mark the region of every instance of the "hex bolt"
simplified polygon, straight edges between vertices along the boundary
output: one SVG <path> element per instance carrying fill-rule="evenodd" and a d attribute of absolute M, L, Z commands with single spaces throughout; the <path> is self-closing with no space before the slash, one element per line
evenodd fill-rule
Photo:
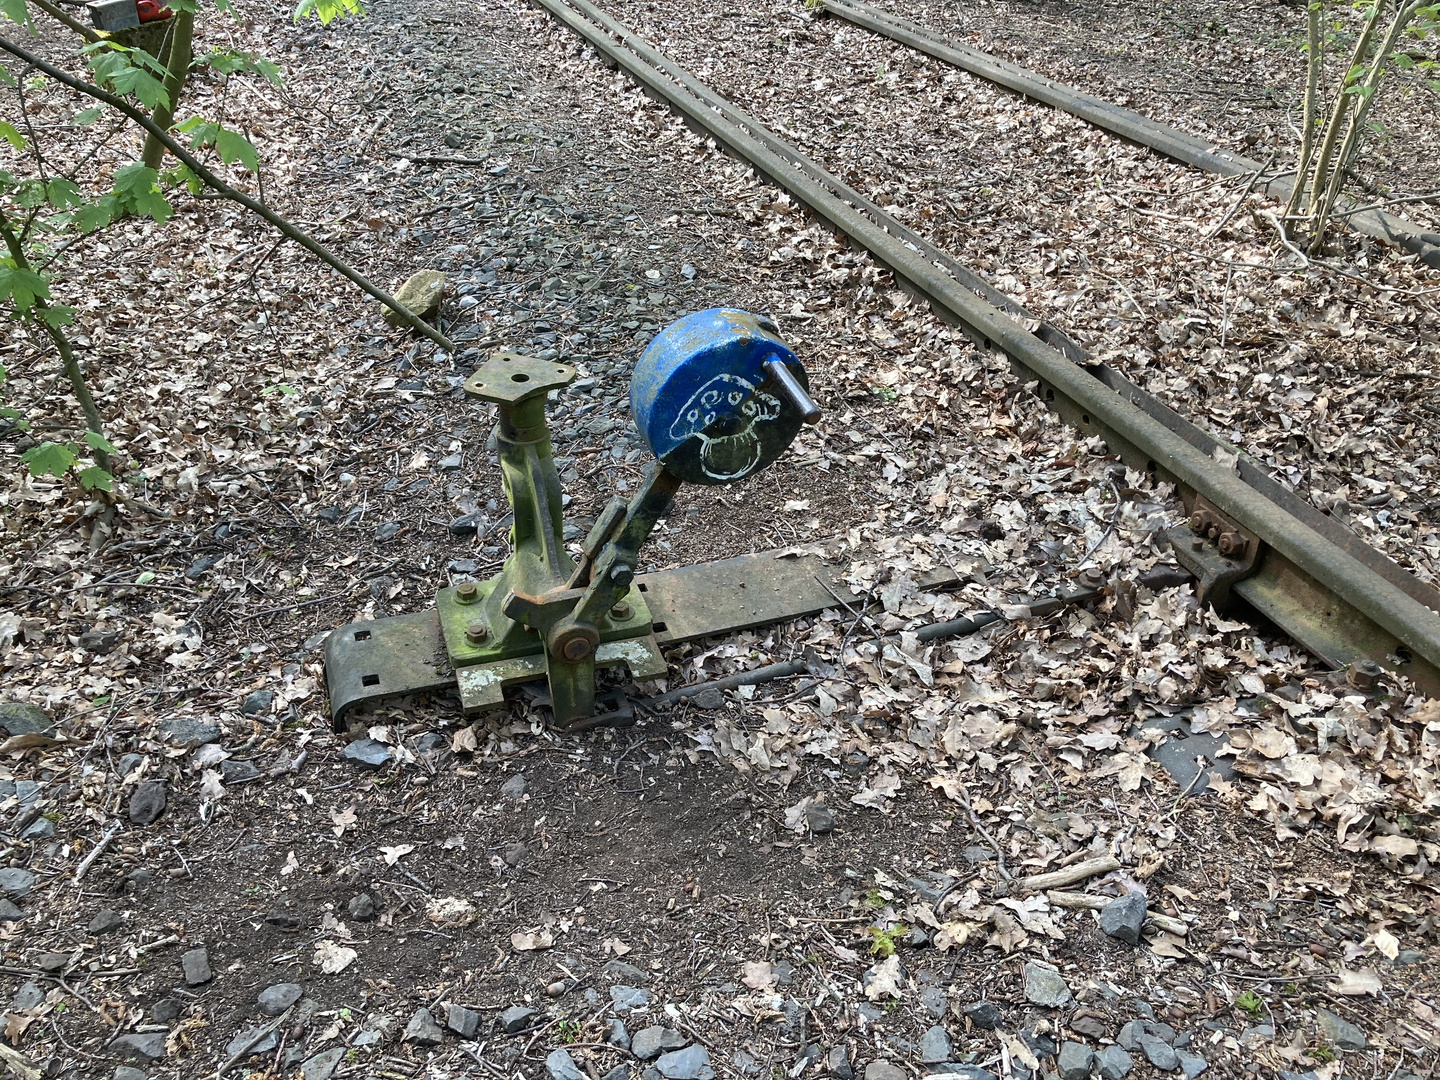
<path fill-rule="evenodd" d="M 1379 679 L 1383 674 L 1383 670 L 1377 662 L 1367 658 L 1358 661 L 1351 665 L 1346 677 L 1347 683 L 1354 689 L 1364 693 L 1369 693 L 1376 689 Z"/>
<path fill-rule="evenodd" d="M 566 659 L 572 661 L 579 661 L 584 659 L 590 654 L 590 644 L 586 639 L 577 637 L 565 643 L 562 651 Z"/>
<path fill-rule="evenodd" d="M 609 613 L 611 620 L 620 621 L 628 620 L 631 616 L 632 612 L 629 604 L 624 601 L 614 604 Z"/>
<path fill-rule="evenodd" d="M 468 641 L 473 644 L 479 644 L 488 638 L 488 628 L 482 621 L 474 621 L 467 625 L 465 635 Z"/>
<path fill-rule="evenodd" d="M 1103 573 L 1098 567 L 1090 567 L 1083 571 L 1082 576 L 1086 583 L 1093 585 L 1097 585 L 1103 581 Z"/>
<path fill-rule="evenodd" d="M 1227 557 L 1242 555 L 1245 549 L 1245 541 L 1238 533 L 1231 531 L 1225 531 L 1219 536 L 1218 545 L 1221 554 Z"/>
<path fill-rule="evenodd" d="M 1204 514 L 1197 511 L 1189 517 L 1189 525 L 1192 531 L 1198 534 L 1203 533 L 1206 529 L 1207 522 Z"/>
<path fill-rule="evenodd" d="M 472 580 L 466 580 L 458 583 L 455 588 L 456 599 L 459 603 L 468 604 L 475 602 L 478 596 L 478 587 L 476 582 Z"/>

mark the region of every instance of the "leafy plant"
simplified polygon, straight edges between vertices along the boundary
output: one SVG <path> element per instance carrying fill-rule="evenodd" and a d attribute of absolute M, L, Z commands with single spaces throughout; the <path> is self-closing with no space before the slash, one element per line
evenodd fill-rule
<path fill-rule="evenodd" d="M 883 959 L 887 958 L 894 954 L 901 939 L 909 932 L 909 928 L 903 924 L 898 924 L 886 930 L 873 926 L 866 928 L 872 939 L 870 953 Z"/>
<path fill-rule="evenodd" d="M 1325 58 L 1325 0 L 1311 0 L 1307 9 L 1307 78 L 1294 187 L 1281 224 L 1287 239 L 1294 235 L 1296 225 L 1305 222 L 1310 230 L 1308 254 L 1317 254 L 1345 183 L 1361 153 L 1367 133 L 1376 129 L 1368 120 L 1388 70 L 1414 72 L 1420 84 L 1440 93 L 1435 61 L 1418 58 L 1398 46 L 1405 37 L 1424 38 L 1440 33 L 1440 4 L 1429 0 L 1401 0 L 1385 22 L 1390 0 L 1361 0 L 1354 6 L 1364 14 L 1360 32 L 1355 36 L 1341 78 L 1324 97 L 1319 86 Z M 1339 26 L 1331 26 L 1332 41 L 1338 34 Z"/>
<path fill-rule="evenodd" d="M 1234 1002 L 1235 1007 L 1247 1013 L 1253 1017 L 1258 1018 L 1263 1014 L 1265 1006 L 1264 999 L 1253 991 L 1247 990 L 1238 995 Z"/>

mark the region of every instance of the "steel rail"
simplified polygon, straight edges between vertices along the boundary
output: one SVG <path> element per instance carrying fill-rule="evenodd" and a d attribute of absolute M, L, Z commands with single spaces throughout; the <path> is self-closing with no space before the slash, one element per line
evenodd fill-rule
<path fill-rule="evenodd" d="M 667 105 L 691 126 L 794 198 L 826 226 L 867 251 L 903 285 L 927 300 L 940 318 L 961 325 L 982 348 L 1003 351 L 1040 396 L 1081 429 L 1103 435 L 1111 449 L 1140 468 L 1173 481 L 1263 542 L 1252 577 L 1234 582 L 1234 592 L 1260 597 L 1259 607 L 1302 644 L 1333 664 L 1369 657 L 1391 671 L 1400 670 L 1429 692 L 1440 693 L 1440 614 L 1415 595 L 1429 596 L 1424 586 L 1398 567 L 1383 573 L 1373 563 L 1390 563 L 1376 551 L 1363 561 L 1329 538 L 1314 521 L 1301 520 L 1252 486 L 1201 446 L 1209 437 L 1122 379 L 1122 393 L 1038 338 L 1031 329 L 938 267 L 932 244 L 910 245 L 834 193 L 840 181 L 820 182 L 797 162 L 809 160 L 728 104 L 664 55 L 587 0 L 534 0 L 557 20 L 590 44 L 608 63 L 624 70 L 647 95 Z M 1194 556 L 1176 545 L 1176 556 L 1193 569 Z"/>
<path fill-rule="evenodd" d="M 1231 176 L 1265 173 L 1265 165 L 1142 115 L 1008 61 L 954 41 L 917 24 L 859 0 L 822 0 L 823 10 L 1019 94 L 1074 115 L 1095 126 L 1188 165 L 1215 174 Z M 1440 268 L 1440 234 L 1423 231 L 1402 218 L 1374 209 L 1350 214 L 1347 220 L 1352 229 L 1403 248 L 1431 267 Z M 1266 180 L 1261 174 L 1261 189 L 1283 204 L 1290 196 L 1295 181 L 1285 174 Z M 1357 204 L 1347 198 L 1338 210 L 1353 211 Z"/>

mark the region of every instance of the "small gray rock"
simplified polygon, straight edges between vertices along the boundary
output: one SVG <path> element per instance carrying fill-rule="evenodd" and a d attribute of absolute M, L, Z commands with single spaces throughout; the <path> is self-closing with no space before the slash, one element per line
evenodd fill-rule
<path fill-rule="evenodd" d="M 612 959 L 603 965 L 600 970 L 601 975 L 623 980 L 628 984 L 642 984 L 649 980 L 649 975 L 642 969 L 618 959 Z"/>
<path fill-rule="evenodd" d="M 30 734 L 50 735 L 54 730 L 56 724 L 43 709 L 33 704 L 22 702 L 0 702 L 0 730 L 11 736 Z"/>
<path fill-rule="evenodd" d="M 152 1005 L 150 1012 L 152 1022 L 164 1024 L 170 1023 L 179 1018 L 183 1011 L 182 1003 L 174 998 L 164 998 Z"/>
<path fill-rule="evenodd" d="M 1090 1048 L 1080 1042 L 1067 1041 L 1060 1046 L 1056 1062 L 1060 1080 L 1085 1080 L 1089 1077 L 1094 1056 Z"/>
<path fill-rule="evenodd" d="M 34 963 L 42 972 L 55 973 L 61 972 L 69 965 L 75 954 L 63 952 L 47 952 L 39 954 Z"/>
<path fill-rule="evenodd" d="M 47 839 L 55 834 L 55 823 L 47 817 L 41 816 L 27 825 L 21 833 L 21 839 L 28 840 Z"/>
<path fill-rule="evenodd" d="M 875 1060 L 866 1065 L 863 1076 L 865 1080 L 908 1080 L 907 1074 L 892 1063 L 882 1060 Z"/>
<path fill-rule="evenodd" d="M 0 898 L 0 922 L 19 922 L 26 918 L 25 913 L 12 902 L 8 899 Z"/>
<path fill-rule="evenodd" d="M 1099 1073 L 1103 1080 L 1121 1080 L 1129 1074 L 1133 1067 L 1133 1058 L 1120 1045 L 1111 1045 L 1101 1050 L 1096 1056 L 1096 1065 Z"/>
<path fill-rule="evenodd" d="M 88 925 L 88 931 L 91 935 L 100 936 L 110 933 L 124 925 L 122 917 L 111 908 L 102 908 Z"/>
<path fill-rule="evenodd" d="M 443 1032 L 429 1009 L 419 1008 L 407 1024 L 402 1041 L 421 1047 L 439 1046 L 443 1041 Z"/>
<path fill-rule="evenodd" d="M 220 729 L 215 725 L 180 716 L 171 716 L 164 719 L 159 724 L 158 731 L 162 740 L 175 745 L 191 747 L 220 741 Z"/>
<path fill-rule="evenodd" d="M 617 1018 L 610 1018 L 606 1023 L 606 1042 L 623 1050 L 629 1050 L 632 1044 L 632 1040 L 622 1019 Z"/>
<path fill-rule="evenodd" d="M 1312 1070 L 1308 1070 L 1304 1072 L 1298 1072 L 1282 1069 L 1277 1071 L 1278 1080 L 1319 1080 L 1318 1074 Z"/>
<path fill-rule="evenodd" d="M 19 987 L 12 999 L 12 1007 L 17 1011 L 23 1011 L 36 1008 L 43 1004 L 46 998 L 45 992 L 34 982 L 26 982 Z"/>
<path fill-rule="evenodd" d="M 815 802 L 808 805 L 805 810 L 805 818 L 808 829 L 814 835 L 827 835 L 834 830 L 836 823 L 835 813 L 824 802 Z"/>
<path fill-rule="evenodd" d="M 241 715 L 252 716 L 258 715 L 268 712 L 275 699 L 275 692 L 265 689 L 260 689 L 251 692 L 243 701 L 241 707 Z"/>
<path fill-rule="evenodd" d="M 162 1032 L 148 1032 L 122 1035 L 111 1041 L 108 1047 L 109 1052 L 119 1056 L 126 1060 L 150 1063 L 164 1059 L 166 1055 L 166 1034 Z"/>
<path fill-rule="evenodd" d="M 949 1063 L 944 1063 L 931 1067 L 931 1074 L 941 1074 L 961 1080 L 1000 1080 L 995 1074 L 979 1066 L 969 1064 Z M 1012 1062 L 1012 1074 L 1019 1080 L 1023 1080 L 1034 1074 L 1018 1072 L 1025 1067 Z"/>
<path fill-rule="evenodd" d="M 649 990 L 617 984 L 610 987 L 609 991 L 613 1007 L 616 1012 L 623 1012 L 635 1009 L 642 1009 L 648 1006 L 652 1000 L 652 995 Z"/>
<path fill-rule="evenodd" d="M 300 1070 L 301 1080 L 330 1080 L 346 1054 L 346 1048 L 342 1046 L 333 1048 L 317 1054 L 305 1061 Z"/>
<path fill-rule="evenodd" d="M 938 904 L 958 883 L 957 879 L 950 875 L 927 870 L 923 875 L 907 879 L 906 884 L 921 900 L 931 904 Z"/>
<path fill-rule="evenodd" d="M 707 1049 L 698 1045 L 692 1045 L 687 1047 L 664 1054 L 656 1060 L 655 1067 L 666 1080 L 714 1080 L 715 1074 Z"/>
<path fill-rule="evenodd" d="M 186 951 L 181 958 L 181 965 L 187 985 L 192 986 L 201 985 L 212 980 L 213 976 L 208 960 L 208 953 L 205 947 L 199 947 Z"/>
<path fill-rule="evenodd" d="M 551 1080 L 589 1080 L 587 1074 L 580 1070 L 569 1053 L 562 1049 L 557 1049 L 550 1052 L 545 1061 L 546 1069 Z"/>
<path fill-rule="evenodd" d="M 347 906 L 350 917 L 355 920 L 361 922 L 369 921 L 375 917 L 376 910 L 374 900 L 368 892 L 362 892 L 351 898 Z"/>
<path fill-rule="evenodd" d="M 447 1027 L 463 1039 L 473 1040 L 477 1034 L 481 1018 L 479 1012 L 451 1003 L 447 1008 Z"/>
<path fill-rule="evenodd" d="M 185 572 L 185 577 L 190 580 L 197 580 L 221 561 L 225 557 L 222 555 L 207 555 L 194 560 Z"/>
<path fill-rule="evenodd" d="M 500 793 L 504 798 L 518 799 L 524 795 L 528 788 L 528 783 L 524 775 L 516 774 L 511 776 L 501 785 Z"/>
<path fill-rule="evenodd" d="M 925 985 L 920 988 L 919 993 L 920 1002 L 926 1011 L 936 1019 L 943 1019 L 949 1010 L 949 999 L 945 992 L 939 987 L 932 985 Z"/>
<path fill-rule="evenodd" d="M 826 1070 L 832 1075 L 842 1080 L 853 1080 L 854 1072 L 850 1062 L 847 1050 L 844 1045 L 838 1045 L 831 1048 L 826 1057 Z"/>
<path fill-rule="evenodd" d="M 1003 1022 L 1003 1014 L 999 1008 L 987 1000 L 981 1000 L 965 1006 L 964 1013 L 977 1028 L 988 1030 L 998 1027 Z"/>
<path fill-rule="evenodd" d="M 500 1015 L 500 1025 L 505 1034 L 515 1034 L 526 1029 L 530 1024 L 531 1018 L 536 1015 L 536 1010 L 522 1006 L 517 1005 L 506 1009 Z"/>
<path fill-rule="evenodd" d="M 629 1067 L 623 1062 L 615 1066 L 601 1077 L 601 1080 L 628 1080 L 629 1076 Z"/>
<path fill-rule="evenodd" d="M 227 759 L 219 764 L 222 781 L 226 784 L 246 783 L 258 778 L 261 774 L 259 769 L 251 762 L 247 760 L 241 760 Z"/>
<path fill-rule="evenodd" d="M 932 1064 L 946 1061 L 951 1057 L 952 1045 L 949 1035 L 942 1025 L 934 1025 L 924 1032 L 916 1044 L 921 1063 Z"/>
<path fill-rule="evenodd" d="M 1182 1074 L 1189 1080 L 1194 1080 L 1208 1068 L 1208 1063 L 1203 1056 L 1184 1050 L 1177 1050 L 1176 1054 Z"/>
<path fill-rule="evenodd" d="M 391 752 L 388 746 L 372 738 L 362 738 L 349 743 L 345 748 L 342 755 L 347 761 L 367 771 L 373 771 L 381 768 L 391 760 Z"/>
<path fill-rule="evenodd" d="M 147 826 L 153 823 L 165 810 L 167 803 L 166 783 L 162 781 L 148 781 L 138 785 L 128 804 L 128 815 L 133 824 Z"/>
<path fill-rule="evenodd" d="M 1316 1011 L 1319 1027 L 1327 1042 L 1339 1049 L 1347 1051 L 1356 1051 L 1365 1049 L 1368 1044 L 1366 1038 L 1357 1026 L 1329 1010 L 1322 1008 Z"/>
<path fill-rule="evenodd" d="M 695 707 L 702 710 L 711 711 L 723 709 L 726 703 L 723 691 L 716 687 L 709 687 L 690 697 L 689 701 Z"/>
<path fill-rule="evenodd" d="M 1027 1001 L 1043 1007 L 1057 1008 L 1066 1004 L 1072 999 L 1071 989 L 1055 967 L 1035 961 L 1029 961 L 1024 964 L 1023 975 L 1024 989 Z"/>
<path fill-rule="evenodd" d="M 403 526 L 397 522 L 386 522 L 377 526 L 374 532 L 374 537 L 377 542 L 385 542 L 395 538 L 403 530 Z"/>
<path fill-rule="evenodd" d="M 1109 902 L 1099 913 L 1099 926 L 1105 934 L 1132 946 L 1138 944 L 1146 915 L 1146 898 L 1143 893 L 1133 891 Z"/>
<path fill-rule="evenodd" d="M 649 1061 L 659 1057 L 662 1053 L 683 1048 L 690 1041 L 675 1030 L 656 1025 L 644 1028 L 633 1035 L 630 1048 L 633 1055 L 641 1061 Z"/>
<path fill-rule="evenodd" d="M 0 868 L 0 893 L 13 898 L 22 898 L 29 894 L 36 882 L 36 874 L 17 867 Z"/>
<path fill-rule="evenodd" d="M 279 1032 L 272 1030 L 261 1034 L 264 1025 L 259 1025 L 240 1032 L 232 1038 L 225 1049 L 227 1059 L 241 1054 L 246 1057 L 272 1053 L 279 1044 Z"/>
<path fill-rule="evenodd" d="M 1179 1066 L 1179 1062 L 1175 1049 L 1154 1035 L 1146 1033 L 1138 1036 L 1135 1041 L 1139 1050 L 1154 1067 L 1163 1071 L 1175 1071 Z"/>
<path fill-rule="evenodd" d="M 299 1000 L 303 991 L 299 983 L 282 983 L 269 986 L 258 995 L 258 1004 L 265 1015 L 273 1017 L 278 1016 Z"/>
<path fill-rule="evenodd" d="M 149 1080 L 148 1075 L 142 1070 L 126 1065 L 121 1065 L 116 1067 L 111 1080 Z"/>

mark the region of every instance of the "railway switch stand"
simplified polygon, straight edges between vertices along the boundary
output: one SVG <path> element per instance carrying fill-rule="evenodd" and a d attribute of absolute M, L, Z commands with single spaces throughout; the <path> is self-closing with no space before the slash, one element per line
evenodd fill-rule
<path fill-rule="evenodd" d="M 655 457 L 635 495 L 610 499 L 573 558 L 565 549 L 561 488 L 545 414 L 547 397 L 576 379 L 573 366 L 506 352 L 491 355 L 463 384 L 466 395 L 495 407 L 502 486 L 513 515 L 509 553 L 499 574 L 486 581 L 465 580 L 438 591 L 433 608 L 423 612 L 346 624 L 326 640 L 325 665 L 333 721 L 341 727 L 347 710 L 362 702 L 454 686 L 465 714 L 500 706 L 507 686 L 545 678 L 556 726 L 569 728 L 593 716 L 597 669 L 622 666 L 637 680 L 661 677 L 668 671 L 661 645 L 796 617 L 834 605 L 834 592 L 821 578 L 813 557 L 786 558 L 764 552 L 657 574 L 636 575 L 640 547 L 667 510 L 681 484 L 734 484 L 773 464 L 820 412 L 809 394 L 806 373 L 769 320 L 743 311 L 715 308 L 685 316 L 656 335 L 639 360 L 630 385 L 630 406 L 638 431 Z"/>

